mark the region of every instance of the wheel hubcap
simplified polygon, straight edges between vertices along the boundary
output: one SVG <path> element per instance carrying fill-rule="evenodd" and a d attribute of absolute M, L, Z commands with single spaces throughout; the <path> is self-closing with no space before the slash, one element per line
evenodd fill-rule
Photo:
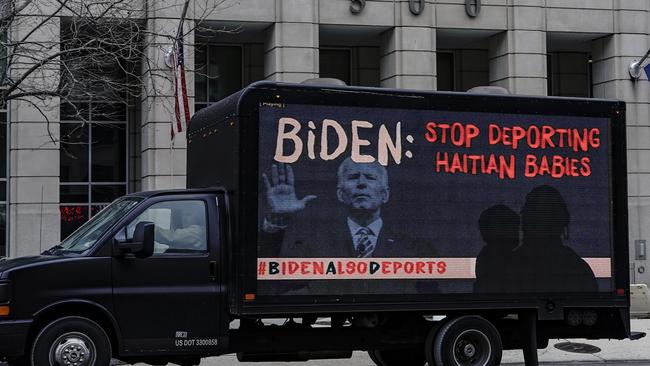
<path fill-rule="evenodd" d="M 85 335 L 80 333 L 72 332 L 60 336 L 53 344 L 50 350 L 50 365 L 69 366 L 89 366 L 95 364 L 96 350 L 94 343 Z"/>
<path fill-rule="evenodd" d="M 472 344 L 466 344 L 464 348 L 464 355 L 468 357 L 473 357 L 475 353 L 476 350 L 474 345 Z"/>
<path fill-rule="evenodd" d="M 489 339 L 483 332 L 475 329 L 471 329 L 463 332 L 455 339 L 453 354 L 456 365 L 463 366 L 485 366 L 488 364 L 492 351 Z"/>

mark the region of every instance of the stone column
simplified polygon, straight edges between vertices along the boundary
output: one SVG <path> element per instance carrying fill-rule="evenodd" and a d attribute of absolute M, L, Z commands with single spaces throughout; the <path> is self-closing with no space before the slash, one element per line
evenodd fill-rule
<path fill-rule="evenodd" d="M 508 0 L 508 30 L 491 37 L 489 49 L 489 77 L 490 85 L 505 87 L 513 94 L 542 95 L 547 95 L 547 72 L 545 18 L 544 0 Z"/>
<path fill-rule="evenodd" d="M 427 2 L 423 11 L 420 15 L 415 15 L 410 12 L 408 0 L 395 3 L 395 14 L 396 24 L 394 28 L 383 33 L 381 38 L 380 81 L 382 87 L 432 90 L 436 89 L 436 76 L 437 72 L 436 51 L 435 4 Z"/>
<path fill-rule="evenodd" d="M 275 0 L 276 10 L 276 21 L 267 32 L 267 38 L 265 45 L 264 77 L 270 80 L 290 82 L 300 82 L 306 79 L 317 78 L 319 74 L 319 51 L 318 0 Z"/>
<path fill-rule="evenodd" d="M 147 55 L 149 59 L 149 64 L 142 67 L 151 66 L 153 74 L 165 75 L 168 77 L 154 76 L 152 81 L 147 81 L 148 90 L 144 96 L 141 105 L 142 112 L 141 125 L 141 163 L 142 190 L 151 190 L 175 188 L 184 188 L 186 184 L 186 131 L 176 135 L 172 149 L 171 132 L 171 124 L 174 119 L 173 74 L 173 69 L 165 64 L 164 55 L 161 49 L 168 49 L 172 47 L 171 37 L 176 35 L 180 16 L 184 1 L 176 0 L 176 4 L 172 6 L 157 6 L 154 2 L 149 10 L 147 28 L 153 34 L 148 36 L 148 46 Z M 191 32 L 185 35 L 184 44 L 186 79 L 190 111 L 192 116 L 194 109 L 194 74 L 188 71 L 194 69 L 194 36 Z M 192 12 L 192 7 L 190 7 L 185 22 L 185 30 L 193 29 Z"/>
<path fill-rule="evenodd" d="M 634 277 L 630 278 L 638 283 L 650 283 L 650 260 L 635 260 L 635 240 L 646 240 L 646 245 L 650 244 L 650 83 L 646 74 L 642 71 L 640 79 L 635 81 L 629 76 L 628 69 L 630 62 L 640 59 L 650 46 L 650 3 L 643 1 L 615 1 L 614 20 L 615 34 L 597 40 L 592 43 L 593 73 L 593 83 L 594 97 L 622 100 L 626 102 L 626 110 L 628 185 L 630 261 L 635 266 Z M 644 274 L 635 270 L 644 266 Z"/>
<path fill-rule="evenodd" d="M 8 199 L 9 233 L 9 254 L 12 257 L 37 254 L 60 241 L 59 194 L 59 98 L 47 98 L 43 100 L 28 97 L 9 102 L 10 125 L 9 152 L 9 170 L 8 183 L 11 190 Z M 51 9 L 30 5 L 24 11 L 27 15 L 19 18 L 16 22 L 17 26 L 11 30 L 11 40 L 21 40 L 36 27 L 37 28 L 27 40 L 36 43 L 24 45 L 28 49 L 47 49 L 46 54 L 50 56 L 59 52 L 60 20 L 56 17 L 39 26 Z M 51 67 L 47 65 L 30 75 L 21 86 L 29 88 L 33 87 L 39 90 L 56 90 L 59 72 L 57 63 L 53 63 Z M 17 57 L 11 70 L 12 76 L 16 80 L 38 61 L 26 57 Z"/>

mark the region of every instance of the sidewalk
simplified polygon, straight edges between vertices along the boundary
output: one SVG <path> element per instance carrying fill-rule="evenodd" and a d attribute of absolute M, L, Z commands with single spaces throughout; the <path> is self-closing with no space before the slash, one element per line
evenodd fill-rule
<path fill-rule="evenodd" d="M 538 351 L 539 359 L 540 363 L 552 364 L 567 363 L 577 365 L 594 362 L 599 363 L 609 362 L 614 363 L 618 361 L 639 361 L 644 365 L 650 365 L 650 335 L 641 339 L 633 341 L 629 340 L 588 340 L 582 339 L 562 340 L 550 340 L 548 348 Z M 588 354 L 584 353 L 573 353 L 559 350 L 553 346 L 563 342 L 582 343 L 600 348 L 600 352 Z M 504 351 L 502 360 L 502 364 L 523 364 L 523 356 L 521 351 Z M 634 319 L 630 322 L 632 331 L 638 331 L 650 334 L 650 319 Z"/>

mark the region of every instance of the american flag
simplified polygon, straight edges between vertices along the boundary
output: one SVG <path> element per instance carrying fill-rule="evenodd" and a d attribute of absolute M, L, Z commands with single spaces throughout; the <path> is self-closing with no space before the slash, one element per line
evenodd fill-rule
<path fill-rule="evenodd" d="M 174 69 L 174 91 L 175 117 L 172 122 L 171 133 L 172 141 L 176 134 L 186 130 L 190 120 L 189 102 L 187 92 L 184 63 L 184 50 L 182 34 L 177 40 L 174 49 L 173 57 Z"/>

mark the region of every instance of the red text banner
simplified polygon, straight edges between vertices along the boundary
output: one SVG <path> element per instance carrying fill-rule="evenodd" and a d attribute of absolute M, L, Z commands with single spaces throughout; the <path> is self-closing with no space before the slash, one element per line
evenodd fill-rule
<path fill-rule="evenodd" d="M 390 279 L 472 279 L 476 278 L 475 270 L 476 258 L 356 258 L 352 259 L 344 258 L 259 258 L 257 268 L 257 280 L 319 280 Z M 611 278 L 611 258 L 584 258 L 597 278 Z"/>
<path fill-rule="evenodd" d="M 442 279 L 475 278 L 475 258 L 324 258 L 259 258 L 258 263 L 257 280 L 304 280 L 337 279 L 343 280 L 350 279 Z"/>

